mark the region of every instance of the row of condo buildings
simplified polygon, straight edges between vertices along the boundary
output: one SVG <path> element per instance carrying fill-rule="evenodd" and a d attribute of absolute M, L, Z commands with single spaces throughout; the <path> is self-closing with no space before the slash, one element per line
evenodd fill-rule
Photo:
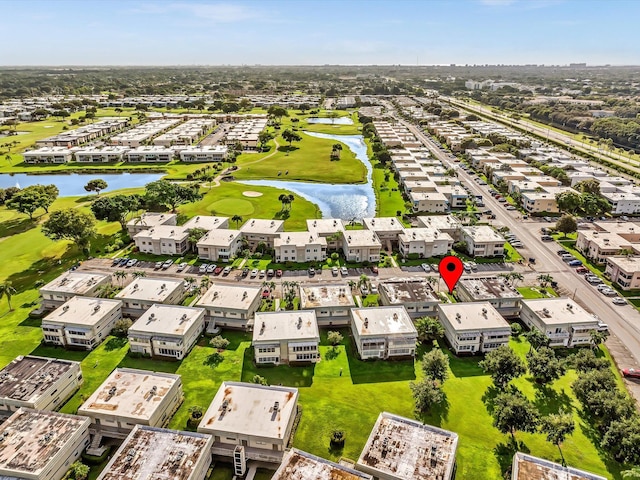
<path fill-rule="evenodd" d="M 295 434 L 299 394 L 296 388 L 225 381 L 220 386 L 194 432 L 170 430 L 165 428 L 184 398 L 180 375 L 117 367 L 82 404 L 75 415 L 57 413 L 51 409 L 36 409 L 13 395 L 20 385 L 38 385 L 37 395 L 54 389 L 72 393 L 81 383 L 80 363 L 36 357 L 18 357 L 0 372 L 2 380 L 1 401 L 19 405 L 15 410 L 3 412 L 10 415 L 0 427 L 0 474 L 8 478 L 28 478 L 34 480 L 61 480 L 71 465 L 85 450 L 91 455 L 101 455 L 107 450 L 106 443 L 122 442 L 99 476 L 99 480 L 166 478 L 186 480 L 204 480 L 209 475 L 212 461 L 232 462 L 235 475 L 244 476 L 251 462 L 267 463 L 278 467 L 273 478 L 280 480 L 304 480 L 363 479 L 408 480 L 423 478 L 450 480 L 455 477 L 458 437 L 456 433 L 386 412 L 380 413 L 356 462 L 346 467 L 289 447 Z M 517 452 L 513 461 L 512 480 L 531 480 L 533 473 L 549 478 L 569 475 L 577 480 L 603 480 L 601 477 Z"/>
<path fill-rule="evenodd" d="M 319 219 L 307 220 L 307 232 L 285 232 L 283 220 L 248 219 L 238 230 L 229 228 L 229 219 L 225 217 L 199 216 L 193 217 L 181 226 L 176 225 L 176 215 L 147 213 L 140 217 L 129 221 L 127 227 L 130 235 L 141 252 L 159 255 L 182 255 L 192 247 L 189 242 L 189 230 L 196 228 L 204 229 L 207 233 L 195 244 L 199 257 L 204 260 L 227 261 L 244 248 L 255 249 L 261 242 L 267 248 L 274 251 L 274 260 L 279 263 L 294 262 L 324 261 L 330 251 L 342 251 L 348 262 L 378 262 L 382 249 L 399 251 L 403 257 L 427 258 L 449 254 L 454 242 L 463 241 L 469 254 L 476 257 L 503 257 L 505 239 L 490 226 L 475 226 L 463 227 L 454 216 L 422 216 L 417 218 L 419 226 L 409 229 L 396 217 L 363 218 L 363 228 L 359 230 L 348 229 L 346 222 L 339 219 Z"/>

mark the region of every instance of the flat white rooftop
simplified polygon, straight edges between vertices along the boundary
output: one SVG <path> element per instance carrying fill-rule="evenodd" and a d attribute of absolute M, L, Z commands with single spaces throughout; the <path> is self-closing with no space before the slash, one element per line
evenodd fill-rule
<path fill-rule="evenodd" d="M 458 437 L 455 433 L 382 411 L 378 418 L 357 463 L 375 472 L 379 472 L 387 478 L 393 478 L 401 480 L 430 479 L 449 479 L 454 466 Z"/>
<path fill-rule="evenodd" d="M 204 313 L 204 309 L 198 308 L 172 305 L 154 304 L 129 328 L 129 335 L 137 333 L 176 336 L 181 336 L 188 332 L 195 323 L 199 321 L 203 322 Z"/>
<path fill-rule="evenodd" d="M 623 271 L 627 273 L 632 273 L 640 271 L 640 257 L 615 256 L 613 257 L 608 257 L 607 262 L 617 267 Z"/>
<path fill-rule="evenodd" d="M 209 308 L 214 307 L 222 307 L 227 309 L 246 310 L 250 307 L 256 297 L 260 295 L 261 288 L 252 286 L 242 285 L 213 284 L 198 301 L 196 305 Z"/>
<path fill-rule="evenodd" d="M 386 306 L 384 307 L 362 308 L 355 308 L 351 309 L 351 316 L 355 326 L 360 336 L 369 336 L 395 334 L 417 334 L 416 329 L 404 306 Z"/>
<path fill-rule="evenodd" d="M 488 242 L 505 242 L 504 236 L 503 237 L 490 227 L 485 225 L 481 225 L 481 226 L 463 227 L 462 231 L 470 237 L 472 238 L 475 243 Z"/>
<path fill-rule="evenodd" d="M 192 228 L 201 228 L 207 230 L 211 230 L 224 227 L 228 224 L 228 217 L 208 216 L 195 216 L 188 220 L 183 226 L 183 227 L 191 229 Z"/>
<path fill-rule="evenodd" d="M 192 480 L 191 476 L 203 456 L 211 456 L 210 450 L 213 440 L 210 435 L 192 432 L 179 431 L 136 425 L 117 451 L 109 463 L 102 472 L 97 480 Z"/>
<path fill-rule="evenodd" d="M 364 225 L 368 230 L 384 232 L 399 232 L 404 230 L 404 226 L 401 221 L 394 217 L 376 217 L 374 218 L 363 218 L 362 220 Z"/>
<path fill-rule="evenodd" d="M 180 375 L 124 368 L 116 368 L 101 385 L 84 403 L 78 410 L 78 414 L 91 416 L 92 413 L 105 415 L 109 415 L 147 421 L 152 417 L 153 413 L 160 405 L 166 395 L 176 383 L 181 383 Z"/>
<path fill-rule="evenodd" d="M 218 228 L 208 231 L 197 243 L 196 245 L 218 247 L 226 247 L 233 243 L 237 238 L 241 236 L 241 232 L 238 230 L 233 230 L 225 228 Z"/>
<path fill-rule="evenodd" d="M 20 478 L 39 478 L 50 462 L 80 431 L 88 430 L 90 419 L 84 417 L 59 413 L 20 408 L 5 422 L 0 427 L 0 436 L 3 440 L 0 450 L 0 470 L 17 476 L 16 480 Z"/>
<path fill-rule="evenodd" d="M 122 299 L 150 301 L 152 302 L 161 303 L 169 297 L 174 292 L 178 289 L 184 289 L 182 280 L 178 280 L 170 278 L 155 278 L 141 277 L 133 280 L 130 284 L 117 294 L 115 298 Z"/>
<path fill-rule="evenodd" d="M 444 230 L 457 229 L 462 227 L 461 223 L 458 219 L 451 215 L 433 215 L 429 216 L 418 216 L 418 224 L 425 227 L 429 227 L 434 228 L 440 230 Z"/>
<path fill-rule="evenodd" d="M 282 220 L 251 219 L 250 219 L 239 228 L 243 233 L 266 234 L 274 234 L 278 232 L 282 231 L 284 223 Z"/>
<path fill-rule="evenodd" d="M 0 398 L 29 402 L 34 402 L 45 392 L 57 382 L 63 378 L 70 369 L 80 368 L 79 362 L 33 356 L 19 356 L 0 371 Z"/>
<path fill-rule="evenodd" d="M 50 322 L 58 322 L 70 325 L 75 325 L 87 327 L 95 326 L 101 320 L 123 305 L 120 300 L 75 296 L 70 299 L 48 315 L 43 319 L 43 323 Z"/>
<path fill-rule="evenodd" d="M 256 312 L 255 317 L 253 335 L 253 341 L 271 341 L 278 342 L 281 340 L 319 340 L 319 334 L 315 310 L 299 310 L 297 311 L 263 312 Z"/>
<path fill-rule="evenodd" d="M 286 453 L 280 466 L 273 476 L 271 480 L 372 480 L 371 476 L 365 473 L 334 463 L 330 461 L 296 449 L 291 449 Z"/>
<path fill-rule="evenodd" d="M 330 235 L 344 230 L 344 225 L 342 219 L 307 219 L 307 230 L 310 232 L 316 232 L 319 234 L 323 234 Z"/>
<path fill-rule="evenodd" d="M 597 325 L 598 320 L 590 314 L 573 300 L 568 298 L 560 297 L 562 298 L 534 299 L 526 299 L 522 300 L 522 304 L 534 312 L 543 324 L 548 325 L 580 323 L 589 323 Z"/>
<path fill-rule="evenodd" d="M 171 225 L 157 225 L 145 230 L 144 230 L 136 234 L 134 238 L 149 238 L 157 241 L 169 239 L 176 241 L 183 241 L 187 239 L 189 235 L 187 227 Z"/>
<path fill-rule="evenodd" d="M 50 291 L 80 295 L 87 293 L 95 289 L 97 285 L 108 280 L 111 276 L 100 273 L 71 271 L 72 272 L 66 272 L 61 275 L 41 288 L 42 291 Z"/>
<path fill-rule="evenodd" d="M 348 247 L 381 247 L 381 243 L 376 233 L 369 230 L 345 230 L 344 233 L 344 240 Z"/>
<path fill-rule="evenodd" d="M 209 433 L 220 431 L 255 436 L 272 439 L 282 440 L 290 420 L 296 413 L 296 406 L 299 392 L 296 388 L 273 386 L 264 386 L 255 384 L 236 382 L 223 382 L 217 392 L 202 420 L 198 428 L 198 432 Z"/>
<path fill-rule="evenodd" d="M 168 223 L 176 225 L 177 216 L 176 214 L 162 213 L 155 213 L 149 212 L 143 214 L 139 217 L 133 218 L 127 222 L 127 226 L 136 226 L 140 227 L 144 226 L 151 227 L 158 225 L 163 225 Z"/>
<path fill-rule="evenodd" d="M 463 302 L 452 304 L 440 304 L 438 307 L 447 321 L 452 327 L 454 331 L 477 330 L 489 329 L 510 328 L 509 324 L 489 302 Z"/>
<path fill-rule="evenodd" d="M 343 307 L 347 308 L 355 306 L 355 302 L 351 293 L 351 288 L 346 284 L 329 284 L 325 285 L 307 285 L 301 286 L 300 291 L 301 303 L 300 303 L 302 309 L 327 307 Z"/>

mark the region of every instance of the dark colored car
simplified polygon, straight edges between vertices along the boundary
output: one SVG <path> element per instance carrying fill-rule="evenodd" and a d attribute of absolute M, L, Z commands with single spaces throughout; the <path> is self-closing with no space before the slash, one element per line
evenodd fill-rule
<path fill-rule="evenodd" d="M 277 269 L 275 273 L 277 278 L 282 277 L 283 271 L 281 269 Z"/>
<path fill-rule="evenodd" d="M 372 271 L 374 274 L 378 274 L 379 272 L 378 268 L 377 266 L 373 266 L 372 268 L 371 266 Z"/>
<path fill-rule="evenodd" d="M 249 268 L 245 267 L 244 269 L 243 267 L 242 273 L 242 277 L 246 277 L 249 273 Z"/>

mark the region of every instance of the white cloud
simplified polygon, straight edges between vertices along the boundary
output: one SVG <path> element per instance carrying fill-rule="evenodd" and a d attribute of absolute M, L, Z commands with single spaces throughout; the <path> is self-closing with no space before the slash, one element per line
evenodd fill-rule
<path fill-rule="evenodd" d="M 248 20 L 255 20 L 261 16 L 261 12 L 254 8 L 249 8 L 243 5 L 228 3 L 158 3 L 154 4 L 144 4 L 140 5 L 133 10 L 134 13 L 147 14 L 186 14 L 201 20 L 205 20 L 214 23 L 231 23 L 240 22 Z"/>
<path fill-rule="evenodd" d="M 513 4 L 516 3 L 516 0 L 479 0 L 481 4 L 488 6 L 508 6 Z"/>

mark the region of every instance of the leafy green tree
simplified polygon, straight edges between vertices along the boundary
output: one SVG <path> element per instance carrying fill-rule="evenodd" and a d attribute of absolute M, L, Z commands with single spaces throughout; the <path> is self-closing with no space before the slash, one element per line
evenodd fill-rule
<path fill-rule="evenodd" d="M 47 213 L 50 206 L 56 199 L 59 191 L 55 185 L 33 185 L 20 190 L 13 194 L 7 204 L 8 209 L 16 210 L 22 213 L 28 214 L 30 219 L 33 219 L 33 213 L 39 208 L 43 208 Z M 5 199 L 7 195 L 8 188 L 5 192 Z"/>
<path fill-rule="evenodd" d="M 126 230 L 126 220 L 128 215 L 140 209 L 142 205 L 142 198 L 138 195 L 115 195 L 113 196 L 97 198 L 91 205 L 92 214 L 99 220 L 112 221 L 116 221 L 120 223 L 122 230 Z"/>
<path fill-rule="evenodd" d="M 601 446 L 608 450 L 617 461 L 632 465 L 636 465 L 640 464 L 640 419 L 636 414 L 634 417 L 626 419 L 613 421 L 602 439 Z"/>
<path fill-rule="evenodd" d="M 100 191 L 101 191 L 107 188 L 108 186 L 107 182 L 102 179 L 93 179 L 88 182 L 84 187 L 85 191 L 89 192 L 93 192 L 94 190 L 99 196 Z"/>
<path fill-rule="evenodd" d="M 86 465 L 79 461 L 76 461 L 71 465 L 70 470 L 71 475 L 74 480 L 86 480 L 90 472 L 90 468 Z"/>
<path fill-rule="evenodd" d="M 620 472 L 622 473 L 622 478 L 625 479 L 640 479 L 640 467 L 632 467 L 631 469 Z"/>
<path fill-rule="evenodd" d="M 243 221 L 243 217 L 239 215 L 235 214 L 237 215 L 232 216 L 231 220 L 236 223 L 236 228 L 238 228 L 240 223 Z"/>
<path fill-rule="evenodd" d="M 196 251 L 197 249 L 196 245 L 200 239 L 206 235 L 208 231 L 203 228 L 192 228 L 188 230 L 188 240 L 191 246 L 192 250 Z"/>
<path fill-rule="evenodd" d="M 556 200 L 559 210 L 564 212 L 575 213 L 581 208 L 582 204 L 582 196 L 575 192 L 567 191 L 556 194 Z"/>
<path fill-rule="evenodd" d="M 209 343 L 213 348 L 220 349 L 227 349 L 230 343 L 230 341 L 220 335 L 217 335 L 211 339 Z"/>
<path fill-rule="evenodd" d="M 540 429 L 542 433 L 546 435 L 547 441 L 557 446 L 562 459 L 563 466 L 565 463 L 563 453 L 560 446 L 565 440 L 567 436 L 573 434 L 575 427 L 575 423 L 571 414 L 561 411 L 557 414 L 551 414 L 542 418 L 540 422 Z"/>
<path fill-rule="evenodd" d="M 422 361 L 422 370 L 426 377 L 442 383 L 448 378 L 449 372 L 449 357 L 438 348 L 435 348 L 423 356 Z"/>
<path fill-rule="evenodd" d="M 520 376 L 526 372 L 526 368 L 524 363 L 508 345 L 504 345 L 486 354 L 485 359 L 478 364 L 486 373 L 490 374 L 495 385 L 500 388 L 504 388 L 511 380 Z"/>
<path fill-rule="evenodd" d="M 336 346 L 342 342 L 343 340 L 343 335 L 338 331 L 329 331 L 327 335 L 327 340 L 332 346 Z"/>
<path fill-rule="evenodd" d="M 633 400 L 624 392 L 617 390 L 599 390 L 591 393 L 584 399 L 583 406 L 597 423 L 601 425 L 608 426 L 612 421 L 632 417 L 635 413 L 635 408 Z"/>
<path fill-rule="evenodd" d="M 564 362 L 556 357 L 554 351 L 547 347 L 541 347 L 535 350 L 530 350 L 527 355 L 528 369 L 531 374 L 538 383 L 547 384 L 561 377 L 566 371 Z"/>
<path fill-rule="evenodd" d="M 79 246 L 86 255 L 89 251 L 91 237 L 96 234 L 95 223 L 95 218 L 90 214 L 85 213 L 73 208 L 69 209 L 61 210 L 52 213 L 49 218 L 42 226 L 42 231 L 44 235 L 53 240 L 57 240 L 66 239 L 71 240 Z"/>
<path fill-rule="evenodd" d="M 302 140 L 302 138 L 298 133 L 293 131 L 289 129 L 286 129 L 281 135 L 284 140 L 289 144 L 289 148 L 291 148 L 291 146 L 292 142 L 296 141 L 297 142 Z"/>
<path fill-rule="evenodd" d="M 282 117 L 288 117 L 289 115 L 287 109 L 278 105 L 273 105 L 268 108 L 267 113 L 269 115 L 277 119 L 278 123 Z"/>
<path fill-rule="evenodd" d="M 592 330 L 590 333 L 591 342 L 595 350 L 596 349 L 601 345 L 601 344 L 605 342 L 609 335 L 609 331 L 605 331 Z"/>
<path fill-rule="evenodd" d="M 515 433 L 518 431 L 534 433 L 537 427 L 539 415 L 534 405 L 525 398 L 523 394 L 516 389 L 509 389 L 509 390 L 498 394 L 494 400 L 493 419 L 494 417 L 493 425 L 503 433 L 510 433 L 515 444 Z"/>
<path fill-rule="evenodd" d="M 268 384 L 266 378 L 256 374 L 257 375 L 254 375 L 252 379 L 252 383 L 256 384 L 261 385 L 267 386 Z"/>
<path fill-rule="evenodd" d="M 145 198 L 148 203 L 167 206 L 174 212 L 179 205 L 186 203 L 193 202 L 202 198 L 198 191 L 198 187 L 195 183 L 185 186 L 166 180 L 159 180 L 145 185 Z"/>
<path fill-rule="evenodd" d="M 414 400 L 416 413 L 428 413 L 434 405 L 440 404 L 445 398 L 443 393 L 436 382 L 431 379 L 425 379 L 418 382 L 410 382 L 410 387 Z"/>
<path fill-rule="evenodd" d="M 524 334 L 525 337 L 530 344 L 531 348 L 536 349 L 548 346 L 550 342 L 550 340 L 545 333 L 541 331 L 534 327 L 533 327 Z"/>
<path fill-rule="evenodd" d="M 121 338 L 127 338 L 129 328 L 131 327 L 133 323 L 131 319 L 127 318 L 123 318 L 116 321 L 112 330 L 111 335 Z"/>
<path fill-rule="evenodd" d="M 618 388 L 614 377 L 610 370 L 591 370 L 580 375 L 572 385 L 576 397 L 584 404 L 588 404 L 590 396 L 596 392 L 603 390 L 615 391 Z"/>
<path fill-rule="evenodd" d="M 563 215 L 556 223 L 556 230 L 563 233 L 566 239 L 567 234 L 577 232 L 577 222 L 575 218 L 571 215 Z"/>
<path fill-rule="evenodd" d="M 574 189 L 582 193 L 587 193 L 599 196 L 601 192 L 600 191 L 600 185 L 598 181 L 593 179 L 588 179 L 580 182 L 575 185 Z"/>
<path fill-rule="evenodd" d="M 418 340 L 423 343 L 428 343 L 430 344 L 444 337 L 444 328 L 437 318 L 426 316 L 418 318 L 414 323 L 418 333 Z"/>
<path fill-rule="evenodd" d="M 13 311 L 11 303 L 11 298 L 16 292 L 15 288 L 12 285 L 12 281 L 5 280 L 0 286 L 0 298 L 6 297 L 9 307 L 9 311 Z"/>
<path fill-rule="evenodd" d="M 577 371 L 583 373 L 592 370 L 599 370 L 608 369 L 610 366 L 610 362 L 605 358 L 601 358 L 597 357 L 593 350 L 581 349 L 580 351 L 571 357 L 572 364 Z"/>
<path fill-rule="evenodd" d="M 280 194 L 278 198 L 282 205 L 282 211 L 289 210 L 290 210 L 292 202 L 296 199 L 295 198 L 293 194 Z"/>

